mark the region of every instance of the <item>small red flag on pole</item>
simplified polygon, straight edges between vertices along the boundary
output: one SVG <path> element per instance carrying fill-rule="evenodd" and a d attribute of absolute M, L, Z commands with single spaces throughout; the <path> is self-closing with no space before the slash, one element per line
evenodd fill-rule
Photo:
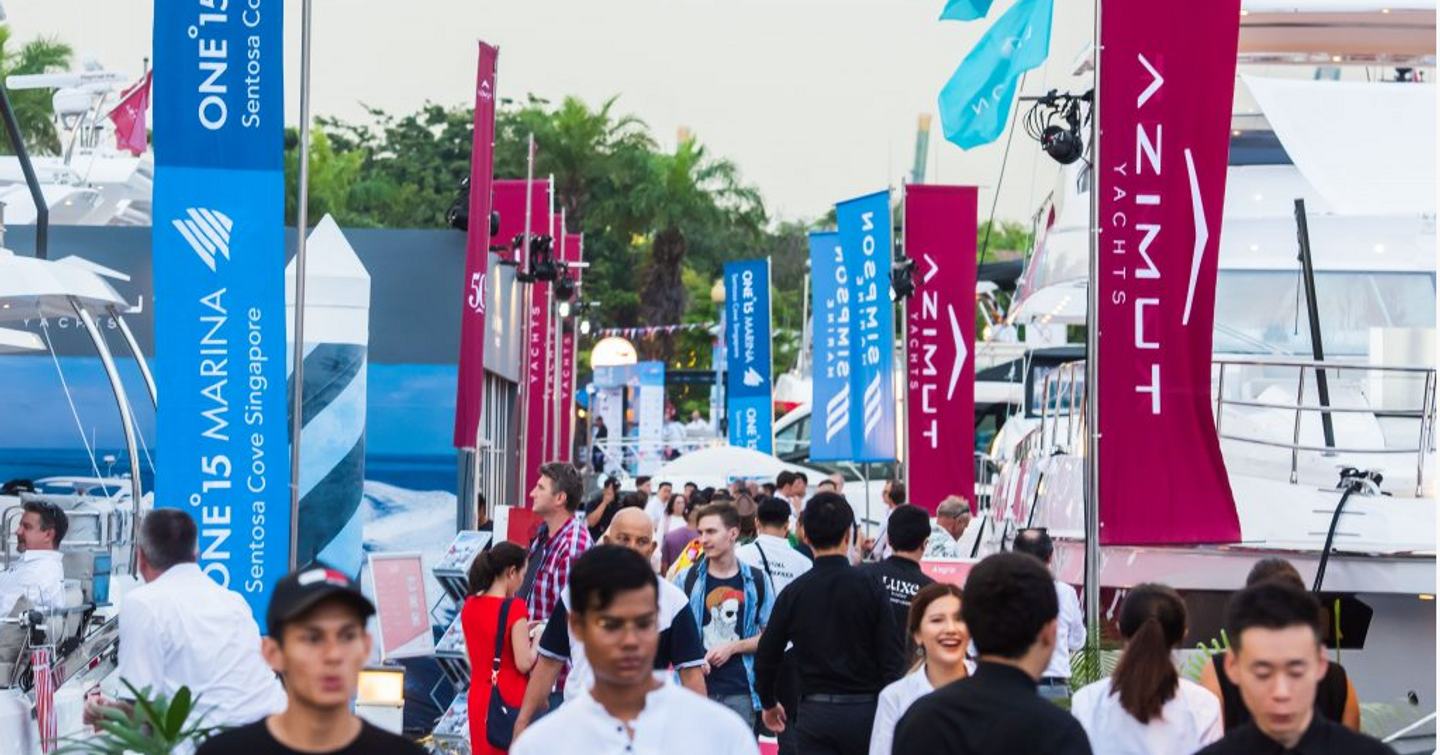
<path fill-rule="evenodd" d="M 146 115 L 149 105 L 152 72 L 147 72 L 141 80 L 123 92 L 119 103 L 108 115 L 115 127 L 117 149 L 128 151 L 135 156 L 143 154 L 147 147 L 147 120 Z"/>

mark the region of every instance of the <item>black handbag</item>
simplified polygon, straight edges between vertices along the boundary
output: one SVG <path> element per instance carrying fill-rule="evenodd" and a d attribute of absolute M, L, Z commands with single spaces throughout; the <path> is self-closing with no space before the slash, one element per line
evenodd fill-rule
<path fill-rule="evenodd" d="M 505 598 L 502 603 L 496 635 L 495 647 L 490 677 L 492 687 L 487 711 L 485 732 L 488 743 L 497 749 L 508 750 L 512 744 L 513 733 L 519 710 L 506 704 L 503 699 L 498 684 L 498 678 L 502 663 L 502 653 L 507 634 L 506 629 L 508 614 L 513 598 Z"/>

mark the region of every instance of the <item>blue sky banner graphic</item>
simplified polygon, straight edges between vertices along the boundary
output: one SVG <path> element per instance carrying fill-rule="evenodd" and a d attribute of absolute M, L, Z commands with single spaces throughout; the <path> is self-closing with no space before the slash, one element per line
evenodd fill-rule
<path fill-rule="evenodd" d="M 808 235 L 812 275 L 811 304 L 813 336 L 812 409 L 810 459 L 819 461 L 848 460 L 853 457 L 853 438 L 850 426 L 850 414 L 853 401 L 850 380 L 853 351 L 851 347 L 851 317 L 849 280 L 838 232 L 819 232 Z"/>
<path fill-rule="evenodd" d="M 852 355 L 850 371 L 852 459 L 856 461 L 890 461 L 896 458 L 896 407 L 894 383 L 894 310 L 890 295 L 890 277 L 892 260 L 890 202 L 888 189 L 836 204 L 838 235 L 844 257 L 850 292 L 851 326 L 850 348 Z"/>
<path fill-rule="evenodd" d="M 773 453 L 773 435 L 771 401 L 772 391 L 770 273 L 768 259 L 729 262 L 725 264 L 727 369 L 726 393 L 727 397 L 728 441 L 730 445 L 750 448 L 766 453 Z"/>
<path fill-rule="evenodd" d="M 284 287 L 282 3 L 272 0 L 209 7 L 179 0 L 156 0 L 154 34 L 155 163 L 153 245 L 154 291 L 159 313 L 155 320 L 158 391 L 156 505 L 186 509 L 199 527 L 199 564 L 208 576 L 244 596 L 261 625 L 273 583 L 287 570 L 289 558 L 289 485 Z"/>
<path fill-rule="evenodd" d="M 1042 64 L 1048 53 L 1054 0 L 1018 0 L 993 25 L 964 59 L 940 92 L 938 103 L 945 138 L 965 150 L 994 141 L 1004 132 L 1021 74 Z"/>

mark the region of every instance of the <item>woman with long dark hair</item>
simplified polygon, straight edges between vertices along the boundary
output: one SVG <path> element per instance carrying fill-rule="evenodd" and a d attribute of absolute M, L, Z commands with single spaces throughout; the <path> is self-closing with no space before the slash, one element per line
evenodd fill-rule
<path fill-rule="evenodd" d="M 1157 584 L 1143 584 L 1131 589 L 1121 608 L 1119 625 L 1126 644 L 1113 675 L 1082 688 L 1072 696 L 1071 712 L 1085 729 L 1095 754 L 1188 755 L 1221 738 L 1220 704 L 1203 687 L 1179 676 L 1172 654 L 1185 637 L 1187 618 L 1185 605 L 1173 588 Z"/>
<path fill-rule="evenodd" d="M 933 583 L 920 589 L 912 600 L 907 619 L 907 632 L 916 650 L 916 659 L 910 673 L 885 688 L 880 694 L 872 727 L 869 755 L 890 755 L 896 725 L 915 700 L 937 689 L 968 676 L 971 669 L 966 657 L 970 636 L 961 615 L 962 590 L 958 587 L 947 583 Z"/>
<path fill-rule="evenodd" d="M 468 572 L 469 594 L 462 608 L 461 618 L 472 675 L 471 685 L 468 691 L 468 711 L 471 733 L 471 753 L 491 755 L 503 754 L 506 750 L 493 745 L 487 737 L 487 722 L 491 695 L 498 693 L 506 707 L 518 711 L 523 699 L 528 673 L 535 663 L 536 653 L 531 637 L 528 611 L 524 600 L 514 597 L 524 579 L 527 556 L 524 549 L 512 543 L 502 542 L 476 556 Z M 498 673 L 492 674 L 498 634 L 501 639 L 501 663 Z"/>

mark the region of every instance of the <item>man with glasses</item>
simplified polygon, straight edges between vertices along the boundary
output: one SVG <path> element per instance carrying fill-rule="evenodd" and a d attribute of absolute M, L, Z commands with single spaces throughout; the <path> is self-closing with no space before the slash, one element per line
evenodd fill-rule
<path fill-rule="evenodd" d="M 8 570 L 0 573 L 0 616 L 10 616 L 20 598 L 27 598 L 31 608 L 45 610 L 65 607 L 63 557 L 58 548 L 68 529 L 68 518 L 62 509 L 49 501 L 33 500 L 23 503 L 23 512 L 15 532 L 18 558 L 12 558 Z"/>

